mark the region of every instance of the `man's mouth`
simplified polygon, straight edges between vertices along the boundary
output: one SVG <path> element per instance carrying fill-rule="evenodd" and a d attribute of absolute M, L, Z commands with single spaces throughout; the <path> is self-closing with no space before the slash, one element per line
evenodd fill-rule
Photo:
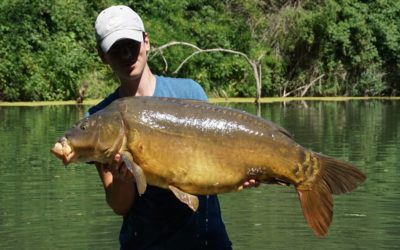
<path fill-rule="evenodd" d="M 133 62 L 125 63 L 121 64 L 122 67 L 133 69 L 136 65 L 137 61 Z"/>

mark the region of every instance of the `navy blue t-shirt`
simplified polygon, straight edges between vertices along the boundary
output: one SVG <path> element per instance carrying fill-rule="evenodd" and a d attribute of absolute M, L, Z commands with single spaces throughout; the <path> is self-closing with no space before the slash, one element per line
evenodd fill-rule
<path fill-rule="evenodd" d="M 143 249 L 160 250 L 195 250 L 199 249 L 218 250 L 225 250 L 232 249 L 221 215 L 219 202 L 216 195 L 204 196 L 199 196 L 199 206 L 198 211 L 194 213 L 187 205 L 180 202 L 171 191 L 148 185 L 145 193 L 141 196 L 136 196 L 134 203 L 130 211 L 123 219 L 123 224 L 120 233 L 120 241 L 121 249 L 135 249 L 139 250 Z M 156 76 L 156 85 L 154 96 L 194 99 L 207 101 L 207 97 L 200 85 L 193 80 Z M 102 109 L 119 97 L 118 89 L 97 105 L 89 109 L 89 114 L 92 114 Z"/>

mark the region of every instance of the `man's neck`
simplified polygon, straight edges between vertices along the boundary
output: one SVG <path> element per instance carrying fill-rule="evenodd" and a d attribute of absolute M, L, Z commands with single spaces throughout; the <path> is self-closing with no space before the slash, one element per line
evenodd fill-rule
<path fill-rule="evenodd" d="M 119 93 L 120 97 L 133 96 L 152 96 L 154 93 L 156 85 L 156 79 L 147 65 L 146 65 L 144 70 L 141 76 L 136 79 L 120 79 L 121 83 L 119 90 Z"/>

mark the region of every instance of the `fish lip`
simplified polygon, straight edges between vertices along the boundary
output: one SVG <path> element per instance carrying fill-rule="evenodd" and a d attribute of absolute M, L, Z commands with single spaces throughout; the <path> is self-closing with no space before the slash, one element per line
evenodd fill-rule
<path fill-rule="evenodd" d="M 66 167 L 70 162 L 71 164 L 71 162 L 75 155 L 75 154 L 73 151 L 69 154 L 64 156 L 66 157 L 63 158 L 63 162 Z"/>
<path fill-rule="evenodd" d="M 59 139 L 59 140 L 50 151 L 52 153 L 58 158 L 62 160 L 65 166 L 67 166 L 72 160 L 75 156 L 75 152 L 74 151 L 69 144 L 68 139 L 65 137 L 63 137 Z"/>

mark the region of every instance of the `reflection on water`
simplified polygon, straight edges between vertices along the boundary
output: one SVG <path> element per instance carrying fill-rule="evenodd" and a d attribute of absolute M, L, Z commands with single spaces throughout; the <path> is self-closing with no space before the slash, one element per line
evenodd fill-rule
<path fill-rule="evenodd" d="M 0 249 L 114 249 L 118 247 L 117 239 L 119 230 L 120 219 L 112 213 L 105 203 L 103 191 L 96 169 L 83 165 L 72 165 L 66 169 L 48 151 L 58 137 L 78 119 L 81 111 L 77 106 L 59 106 L 54 107 L 0 107 L 0 140 L 2 144 L 0 152 L 0 188 L 2 192 L 0 196 Z"/>
<path fill-rule="evenodd" d="M 297 141 L 306 147 L 354 163 L 368 176 L 367 182 L 353 193 L 335 197 L 334 218 L 328 237 L 321 239 L 314 237 L 305 222 L 294 188 L 266 185 L 241 192 L 220 195 L 224 220 L 235 249 L 396 249 L 400 244 L 399 234 L 400 230 L 400 190 L 399 186 L 400 174 L 400 101 L 370 101 L 318 102 L 265 103 L 261 107 L 261 115 L 284 127 L 292 133 Z M 0 249 L 118 249 L 118 236 L 121 219 L 106 206 L 102 187 L 95 168 L 85 165 L 74 165 L 64 168 L 56 158 L 49 154 L 49 149 L 57 138 L 81 116 L 86 108 L 74 106 L 51 106 L 47 107 L 0 107 Z M 257 108 L 251 104 L 237 104 L 233 106 L 255 114 Z"/>

